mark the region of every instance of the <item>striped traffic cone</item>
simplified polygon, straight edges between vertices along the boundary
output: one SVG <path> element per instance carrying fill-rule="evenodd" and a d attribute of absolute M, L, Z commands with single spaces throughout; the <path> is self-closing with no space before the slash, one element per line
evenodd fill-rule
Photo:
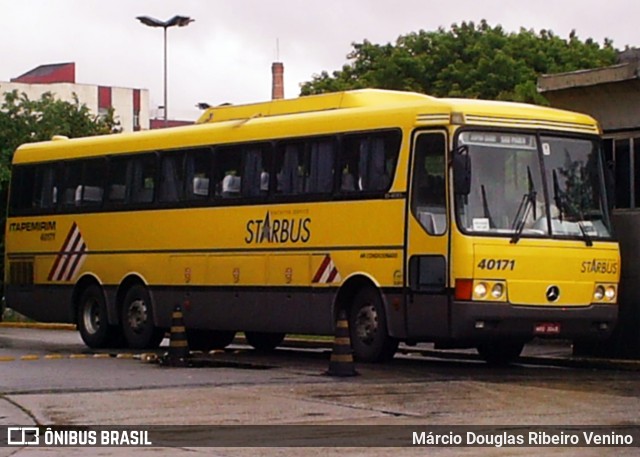
<path fill-rule="evenodd" d="M 328 370 L 325 373 L 330 376 L 343 377 L 357 376 L 358 374 L 355 369 L 350 337 L 348 320 L 345 310 L 340 310 L 336 324 L 335 337 Z"/>
<path fill-rule="evenodd" d="M 172 315 L 172 322 L 170 334 L 170 342 L 167 360 L 167 365 L 177 367 L 183 367 L 188 366 L 189 350 L 183 316 L 182 306 L 178 304 L 174 308 Z"/>

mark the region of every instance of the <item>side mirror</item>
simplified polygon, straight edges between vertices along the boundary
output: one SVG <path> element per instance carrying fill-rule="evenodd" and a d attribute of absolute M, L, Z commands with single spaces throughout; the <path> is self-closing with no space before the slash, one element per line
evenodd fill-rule
<path fill-rule="evenodd" d="M 454 186 L 454 191 L 456 195 L 469 195 L 471 188 L 471 164 L 468 152 L 468 146 L 464 145 L 453 151 L 452 156 L 452 162 Z"/>

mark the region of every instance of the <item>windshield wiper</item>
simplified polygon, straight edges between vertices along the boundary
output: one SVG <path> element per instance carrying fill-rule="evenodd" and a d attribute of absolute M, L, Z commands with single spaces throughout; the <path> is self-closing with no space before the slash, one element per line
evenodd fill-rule
<path fill-rule="evenodd" d="M 582 232 L 583 238 L 585 242 L 585 245 L 589 247 L 593 246 L 593 242 L 591 237 L 587 232 L 587 231 L 583 225 L 582 215 L 580 215 L 581 219 L 582 220 L 578 221 L 578 226 L 581 232 Z"/>
<path fill-rule="evenodd" d="M 483 210 L 484 216 L 489 222 L 489 227 L 495 227 L 495 225 L 490 213 L 486 193 L 485 186 L 481 184 L 481 193 L 483 206 Z"/>
<path fill-rule="evenodd" d="M 518 242 L 524 229 L 526 222 L 528 216 L 531 211 L 532 207 L 535 208 L 536 192 L 532 191 L 524 195 L 522 199 L 512 226 L 512 230 L 514 230 L 514 234 L 510 241 L 510 243 L 514 244 Z"/>
<path fill-rule="evenodd" d="M 514 244 L 518 242 L 524 229 L 528 215 L 532 210 L 534 221 L 536 218 L 536 199 L 537 193 L 534 185 L 529 166 L 527 166 L 527 170 L 529 193 L 524 194 L 517 211 L 511 228 L 514 230 L 514 234 L 510 241 L 510 243 Z"/>

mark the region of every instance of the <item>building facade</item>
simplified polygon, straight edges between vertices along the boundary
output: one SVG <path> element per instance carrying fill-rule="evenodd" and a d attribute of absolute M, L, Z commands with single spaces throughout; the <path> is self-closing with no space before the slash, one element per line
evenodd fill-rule
<path fill-rule="evenodd" d="M 597 119 L 603 130 L 605 156 L 612 170 L 615 193 L 615 207 L 613 213 L 613 221 L 616 235 L 620 243 L 622 262 L 619 300 L 620 308 L 619 323 L 614 337 L 604 349 L 611 354 L 640 358 L 640 251 L 640 49 L 632 48 L 620 53 L 617 64 L 609 67 L 558 74 L 544 75 L 538 79 L 538 90 L 554 107 L 587 113 Z"/>
<path fill-rule="evenodd" d="M 0 94 L 16 90 L 20 93 L 24 93 L 31 99 L 37 99 L 47 92 L 51 92 L 55 98 L 68 101 L 72 101 L 75 94 L 81 104 L 85 104 L 91 112 L 97 115 L 106 114 L 109 108 L 113 108 L 116 119 L 120 122 L 123 131 L 128 132 L 140 130 L 146 130 L 150 128 L 149 108 L 149 93 L 147 89 L 126 88 L 77 83 L 75 76 L 75 63 L 63 63 L 61 64 L 42 65 L 22 75 L 12 79 L 8 82 L 0 82 Z"/>
<path fill-rule="evenodd" d="M 602 68 L 541 76 L 538 81 L 538 91 L 550 101 L 551 106 L 586 113 L 597 119 L 602 128 L 605 140 L 604 145 L 606 157 L 614 166 L 616 194 L 615 205 L 617 209 L 629 209 L 640 208 L 640 49 L 630 49 L 620 54 L 616 65 Z"/>

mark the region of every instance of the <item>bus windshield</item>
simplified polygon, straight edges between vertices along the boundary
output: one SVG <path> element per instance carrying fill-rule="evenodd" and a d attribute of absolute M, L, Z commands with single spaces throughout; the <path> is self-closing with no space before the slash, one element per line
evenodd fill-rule
<path fill-rule="evenodd" d="M 458 136 L 458 146 L 467 146 L 471 165 L 471 186 L 469 195 L 458 195 L 456 199 L 457 219 L 462 231 L 480 234 L 510 236 L 515 243 L 521 237 L 566 237 L 584 239 L 589 245 L 592 239 L 611 238 L 611 232 L 605 198 L 603 169 L 598 141 L 584 138 L 488 131 L 465 131 Z"/>

